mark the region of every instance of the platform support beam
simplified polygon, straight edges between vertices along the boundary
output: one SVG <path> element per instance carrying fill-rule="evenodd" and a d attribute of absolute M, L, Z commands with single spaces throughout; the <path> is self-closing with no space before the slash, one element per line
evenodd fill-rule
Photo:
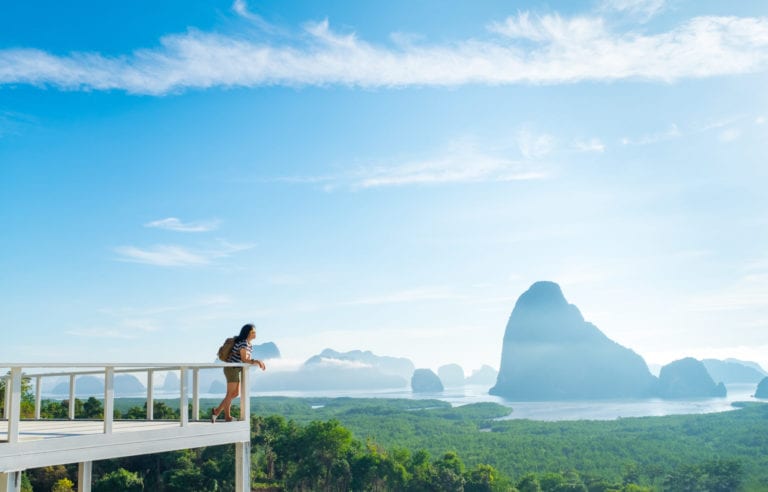
<path fill-rule="evenodd" d="M 250 441 L 240 442 L 235 443 L 235 452 L 236 467 L 235 488 L 236 492 L 250 492 L 251 488 L 250 477 L 250 460 L 251 456 Z"/>
<path fill-rule="evenodd" d="M 92 476 L 92 464 L 91 460 L 86 462 L 80 462 L 78 465 L 78 477 L 77 481 L 78 485 L 78 492 L 91 492 Z"/>

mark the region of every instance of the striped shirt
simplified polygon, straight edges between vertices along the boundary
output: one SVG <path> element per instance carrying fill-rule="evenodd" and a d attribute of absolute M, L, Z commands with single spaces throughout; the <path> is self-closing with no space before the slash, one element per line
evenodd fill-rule
<path fill-rule="evenodd" d="M 252 351 L 252 347 L 250 343 L 246 340 L 242 340 L 241 342 L 236 342 L 234 346 L 230 356 L 227 362 L 232 363 L 239 363 L 243 362 L 240 353 L 241 349 L 245 349 L 249 357 L 250 357 Z"/>

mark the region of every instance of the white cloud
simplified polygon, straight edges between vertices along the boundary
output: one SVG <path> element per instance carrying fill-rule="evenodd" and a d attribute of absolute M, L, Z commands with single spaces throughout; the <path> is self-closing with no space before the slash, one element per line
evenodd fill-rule
<path fill-rule="evenodd" d="M 509 17 L 505 21 L 492 23 L 487 27 L 490 31 L 512 39 L 522 39 L 541 43 L 564 44 L 570 44 L 576 42 L 589 42 L 598 40 L 607 36 L 603 19 L 596 17 L 578 17 L 567 19 L 563 18 L 558 15 L 547 15 L 534 18 L 527 12 L 523 12 L 515 16 Z"/>
<path fill-rule="evenodd" d="M 219 258 L 225 258 L 234 253 L 253 248 L 255 246 L 248 244 L 234 244 L 221 240 L 215 249 L 194 251 L 178 245 L 157 245 L 150 248 L 144 249 L 133 246 L 122 246 L 114 249 L 120 256 L 120 261 L 148 264 L 158 266 L 192 266 L 207 265 Z"/>
<path fill-rule="evenodd" d="M 635 139 L 626 137 L 621 140 L 622 145 L 647 145 L 671 140 L 683 136 L 676 124 L 671 124 L 667 130 L 662 132 L 646 135 Z"/>
<path fill-rule="evenodd" d="M 362 369 L 371 368 L 372 366 L 361 361 L 347 360 L 328 358 L 324 357 L 320 359 L 319 366 L 323 367 L 345 369 Z"/>
<path fill-rule="evenodd" d="M 524 129 L 517 133 L 517 144 L 523 158 L 530 160 L 541 159 L 554 150 L 554 139 L 551 135 L 540 133 L 535 133 L 527 129 Z"/>
<path fill-rule="evenodd" d="M 266 21 L 260 16 L 250 11 L 245 0 L 235 0 L 232 6 L 232 10 L 241 17 L 250 21 L 266 33 L 277 33 L 279 30 L 274 26 Z"/>
<path fill-rule="evenodd" d="M 536 160 L 548 154 L 553 149 L 553 138 L 544 134 L 536 134 L 526 130 L 518 132 L 514 142 L 515 150 L 506 147 L 499 149 L 489 149 L 477 142 L 467 139 L 452 142 L 445 151 L 438 153 L 437 157 L 411 160 L 402 163 L 374 166 L 361 169 L 352 178 L 353 186 L 363 188 L 403 185 L 500 181 L 534 180 L 547 178 L 549 174 Z"/>
<path fill-rule="evenodd" d="M 730 128 L 723 131 L 718 135 L 718 139 L 722 142 L 727 143 L 733 142 L 739 138 L 741 134 L 740 130 L 734 128 Z"/>
<path fill-rule="evenodd" d="M 763 116 L 758 116 L 755 120 L 755 124 L 760 125 L 764 124 L 766 122 L 766 118 Z"/>
<path fill-rule="evenodd" d="M 589 140 L 583 140 L 577 139 L 573 141 L 573 146 L 577 151 L 584 152 L 596 152 L 601 153 L 605 151 L 605 145 L 599 138 L 593 138 Z"/>
<path fill-rule="evenodd" d="M 765 310 L 768 297 L 768 259 L 755 259 L 743 265 L 742 276 L 730 285 L 725 286 L 716 292 L 694 296 L 688 299 L 687 306 L 690 311 L 701 311 L 705 312 L 716 311 Z"/>
<path fill-rule="evenodd" d="M 173 217 L 157 220 L 144 224 L 145 227 L 152 228 L 156 228 L 170 230 L 180 232 L 206 232 L 214 230 L 218 227 L 218 221 L 194 222 L 188 223 L 184 223 L 177 218 Z"/>
<path fill-rule="evenodd" d="M 443 288 L 432 288 L 428 287 L 426 288 L 408 289 L 384 295 L 367 297 L 340 303 L 340 305 L 373 305 L 414 302 L 444 300 L 453 300 L 462 299 L 462 297 L 449 289 Z"/>
<path fill-rule="evenodd" d="M 90 338 L 97 338 L 118 339 L 125 340 L 136 339 L 136 334 L 122 329 L 117 329 L 111 328 L 107 329 L 99 328 L 84 328 L 71 330 L 65 332 L 69 335 Z"/>
<path fill-rule="evenodd" d="M 647 20 L 663 11 L 666 8 L 667 0 L 603 0 L 601 6 L 601 10 L 627 13 L 640 16 Z"/>
<path fill-rule="evenodd" d="M 549 84 L 638 79 L 667 81 L 764 71 L 768 62 L 768 19 L 757 17 L 696 17 L 668 31 L 652 34 L 609 31 L 600 17 L 562 18 L 556 14 L 532 18 L 529 13 L 521 13 L 489 27 L 498 37 L 489 40 L 469 39 L 440 44 L 423 44 L 393 47 L 365 42 L 354 33 L 341 35 L 332 31 L 327 21 L 305 25 L 305 35 L 287 40 L 262 41 L 197 31 L 164 36 L 157 48 L 139 49 L 121 56 L 108 56 L 93 52 L 78 52 L 61 56 L 33 48 L 0 49 L 0 84 L 34 84 L 72 90 L 120 90 L 141 94 L 165 94 L 192 88 L 229 87 L 332 85 L 364 87 L 454 86 L 469 84 Z M 244 2 L 233 6 L 241 15 L 248 12 Z"/>
<path fill-rule="evenodd" d="M 202 309 L 209 310 L 214 307 L 221 306 L 231 306 L 234 302 L 229 296 L 221 294 L 215 294 L 196 298 L 184 304 L 157 306 L 141 308 L 134 308 L 123 306 L 116 308 L 103 308 L 98 310 L 101 314 L 129 319 L 134 319 L 138 316 L 142 317 L 155 316 L 163 314 L 172 313 L 176 316 L 179 312 L 199 310 Z"/>
<path fill-rule="evenodd" d="M 188 250 L 180 246 L 168 245 L 157 245 L 150 249 L 143 249 L 132 246 L 124 246 L 114 249 L 121 257 L 121 261 L 141 263 L 162 266 L 179 266 L 202 265 L 210 263 L 210 259 L 200 254 Z"/>

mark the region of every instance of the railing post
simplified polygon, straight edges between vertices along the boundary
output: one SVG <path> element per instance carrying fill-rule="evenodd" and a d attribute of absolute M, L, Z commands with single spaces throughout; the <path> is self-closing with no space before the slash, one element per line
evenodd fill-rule
<path fill-rule="evenodd" d="M 187 369 L 183 365 L 180 369 L 180 394 L 179 403 L 180 421 L 180 425 L 183 427 L 187 426 L 189 422 L 188 406 L 187 399 L 188 386 L 187 377 Z"/>
<path fill-rule="evenodd" d="M 197 422 L 200 418 L 200 409 L 199 386 L 199 370 L 198 366 L 193 368 L 192 401 L 192 420 Z"/>
<path fill-rule="evenodd" d="M 155 381 L 155 371 L 151 369 L 147 369 L 147 420 L 154 420 L 155 416 L 155 397 L 154 393 Z"/>
<path fill-rule="evenodd" d="M 40 421 L 41 415 L 41 387 L 42 377 L 38 376 L 35 379 L 35 419 Z"/>
<path fill-rule="evenodd" d="M 91 492 L 92 478 L 92 461 L 85 462 L 80 462 L 78 465 L 78 473 L 77 478 L 78 488 L 78 492 Z"/>
<path fill-rule="evenodd" d="M 10 376 L 6 381 L 6 395 L 10 395 L 6 400 L 6 415 L 8 419 L 8 433 L 7 442 L 12 443 L 18 442 L 20 413 L 21 393 L 21 367 L 12 367 Z"/>
<path fill-rule="evenodd" d="M 76 375 L 72 373 L 69 378 L 69 396 L 68 413 L 68 417 L 71 421 L 75 419 L 75 389 Z"/>
<path fill-rule="evenodd" d="M 104 434 L 111 434 L 114 415 L 114 367 L 109 366 L 105 367 L 104 398 L 104 402 L 103 406 L 104 410 Z"/>
<path fill-rule="evenodd" d="M 9 413 L 10 402 L 11 388 L 11 378 L 10 373 L 8 376 L 4 376 L 0 377 L 0 379 L 5 380 L 6 389 L 5 392 L 3 414 L 3 418 L 7 420 Z"/>
<path fill-rule="evenodd" d="M 240 416 L 240 420 L 245 421 L 250 421 L 250 408 L 249 385 L 249 366 L 245 365 L 242 369 L 241 385 L 240 392 L 240 409 L 241 407 Z"/>

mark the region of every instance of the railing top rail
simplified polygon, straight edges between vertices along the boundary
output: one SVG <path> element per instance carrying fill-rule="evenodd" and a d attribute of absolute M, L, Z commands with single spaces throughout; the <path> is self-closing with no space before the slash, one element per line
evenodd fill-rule
<path fill-rule="evenodd" d="M 41 377 L 71 375 L 81 375 L 102 374 L 106 368 L 114 368 L 116 373 L 125 373 L 140 372 L 150 370 L 164 371 L 169 370 L 177 370 L 181 368 L 204 368 L 242 367 L 248 365 L 241 363 L 226 363 L 220 362 L 218 363 L 125 363 L 36 363 L 0 363 L 0 369 L 18 367 L 22 369 L 71 369 L 100 368 L 103 370 L 90 370 L 78 371 L 64 370 L 55 372 L 33 373 L 24 370 L 24 375 L 28 377 Z M 0 378 L 7 377 L 3 373 Z"/>
<path fill-rule="evenodd" d="M 159 363 L 145 362 L 141 363 L 131 362 L 110 362 L 88 363 L 80 363 L 76 362 L 72 363 L 42 362 L 44 363 L 0 362 L 0 368 L 20 367 L 43 368 L 81 368 L 104 367 L 137 368 L 141 369 L 154 368 L 167 368 L 192 367 L 211 367 L 238 366 L 243 365 L 239 363 L 233 363 L 215 362 L 211 363 L 191 362 Z"/>

